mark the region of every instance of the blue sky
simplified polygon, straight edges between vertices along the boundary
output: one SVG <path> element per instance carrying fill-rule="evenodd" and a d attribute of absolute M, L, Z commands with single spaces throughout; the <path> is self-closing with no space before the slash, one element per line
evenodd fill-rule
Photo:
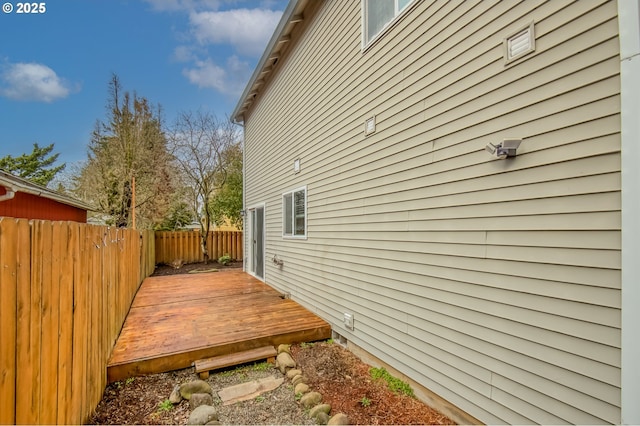
<path fill-rule="evenodd" d="M 118 74 L 124 89 L 145 97 L 152 103 L 163 105 L 165 122 L 170 123 L 179 111 L 203 109 L 211 111 L 221 118 L 231 113 L 284 10 L 288 0 L 240 1 L 226 0 L 52 0 L 44 2 L 46 12 L 39 14 L 17 14 L 18 1 L 0 0 L 4 9 L 9 2 L 14 10 L 10 13 L 0 12 L 0 157 L 31 152 L 33 143 L 38 142 L 42 146 L 55 142 L 55 152 L 60 153 L 59 161 L 71 164 L 86 159 L 86 147 L 96 120 L 105 120 L 108 82 L 112 73 Z"/>

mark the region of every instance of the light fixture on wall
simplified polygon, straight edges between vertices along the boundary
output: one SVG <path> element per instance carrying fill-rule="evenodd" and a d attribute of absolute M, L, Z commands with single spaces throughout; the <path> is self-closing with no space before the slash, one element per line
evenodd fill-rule
<path fill-rule="evenodd" d="M 499 158 L 515 157 L 517 155 L 517 151 L 523 139 L 512 138 L 508 138 L 503 140 L 503 142 L 496 145 L 489 143 L 486 145 L 485 150 L 491 154 Z"/>
<path fill-rule="evenodd" d="M 300 159 L 295 159 L 294 162 L 294 173 L 296 173 L 296 174 L 300 172 Z"/>

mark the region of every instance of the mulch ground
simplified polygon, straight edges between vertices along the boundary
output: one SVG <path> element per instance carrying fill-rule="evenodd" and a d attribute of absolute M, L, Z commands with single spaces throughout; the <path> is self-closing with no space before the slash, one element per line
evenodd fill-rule
<path fill-rule="evenodd" d="M 341 412 L 347 414 L 351 424 L 374 425 L 395 424 L 414 425 L 433 424 L 437 425 L 454 424 L 450 419 L 416 399 L 401 392 L 393 392 L 384 380 L 371 378 L 371 368 L 352 353 L 336 343 L 318 342 L 320 343 L 296 345 L 292 346 L 292 355 L 307 378 L 309 386 L 323 395 L 323 402 L 331 405 L 333 413 Z"/>
<path fill-rule="evenodd" d="M 159 276 L 180 274 L 189 273 L 194 273 L 211 271 L 213 269 L 221 270 L 228 269 L 242 269 L 242 262 L 235 261 L 231 262 L 227 265 L 222 265 L 213 259 L 206 264 L 202 263 L 195 263 L 185 264 L 177 268 L 170 265 L 161 264 L 156 266 L 156 268 L 152 276 Z"/>

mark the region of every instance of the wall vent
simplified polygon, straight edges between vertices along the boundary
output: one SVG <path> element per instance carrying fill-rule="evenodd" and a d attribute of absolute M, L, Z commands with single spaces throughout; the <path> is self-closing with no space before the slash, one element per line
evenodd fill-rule
<path fill-rule="evenodd" d="M 365 135 L 373 134 L 376 130 L 376 122 L 375 115 L 365 120 Z"/>
<path fill-rule="evenodd" d="M 343 322 L 345 327 L 350 330 L 354 330 L 354 317 L 352 313 L 344 313 L 344 315 Z"/>
<path fill-rule="evenodd" d="M 532 22 L 524 28 L 520 29 L 511 35 L 504 39 L 504 51 L 506 64 L 529 53 L 534 51 L 535 49 L 534 22 Z"/>
<path fill-rule="evenodd" d="M 337 331 L 332 330 L 332 338 L 334 342 L 346 348 L 347 346 L 347 338 L 343 336 L 336 332 Z"/>

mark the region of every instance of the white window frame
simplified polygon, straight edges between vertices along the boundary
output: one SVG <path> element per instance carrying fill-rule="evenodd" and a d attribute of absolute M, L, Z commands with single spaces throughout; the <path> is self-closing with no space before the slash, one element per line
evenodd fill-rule
<path fill-rule="evenodd" d="M 417 3 L 417 0 L 409 0 L 407 4 L 401 9 L 399 9 L 399 3 L 405 0 L 394 0 L 394 14 L 383 26 L 377 33 L 369 37 L 368 22 L 368 5 L 369 1 L 376 1 L 374 0 L 361 0 L 361 8 L 362 48 L 363 52 L 370 46 L 372 45 L 384 35 L 399 19 L 403 15 Z"/>
<path fill-rule="evenodd" d="M 282 237 L 286 239 L 307 239 L 308 210 L 307 207 L 308 198 L 307 186 L 302 186 L 286 192 L 282 193 Z M 304 234 L 296 234 L 295 201 L 295 194 L 302 191 L 304 194 Z M 291 224 L 291 233 L 287 233 L 286 196 L 291 196 L 291 210 L 290 214 Z"/>

